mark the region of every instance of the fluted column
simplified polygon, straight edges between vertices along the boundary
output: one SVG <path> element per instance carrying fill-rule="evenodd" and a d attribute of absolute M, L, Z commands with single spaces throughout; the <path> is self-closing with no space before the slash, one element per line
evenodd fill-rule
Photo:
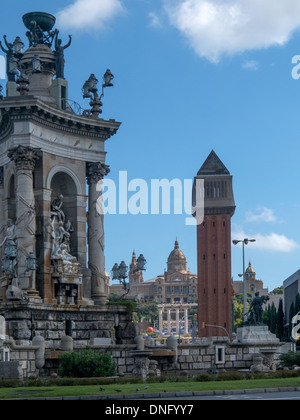
<path fill-rule="evenodd" d="M 162 336 L 163 330 L 163 309 L 161 308 L 159 308 L 159 335 Z"/>
<path fill-rule="evenodd" d="M 176 307 L 176 333 L 179 334 L 180 326 L 179 311 L 178 307 L 177 309 Z"/>
<path fill-rule="evenodd" d="M 171 333 L 171 310 L 169 309 L 167 309 L 167 332 L 170 333 Z"/>
<path fill-rule="evenodd" d="M 184 317 L 185 321 L 184 326 L 184 331 L 185 335 L 188 335 L 188 327 L 189 323 L 188 318 L 188 308 L 184 308 Z"/>
<path fill-rule="evenodd" d="M 19 146 L 9 150 L 8 157 L 15 162 L 16 170 L 16 219 L 15 223 L 17 247 L 17 272 L 20 288 L 25 291 L 27 295 L 33 297 L 37 296 L 35 271 L 27 271 L 27 258 L 31 252 L 35 256 L 36 232 L 36 223 L 35 200 L 33 188 L 33 173 L 36 162 L 39 157 L 39 150 L 31 147 Z"/>
<path fill-rule="evenodd" d="M 91 271 L 91 296 L 95 303 L 96 304 L 104 304 L 107 300 L 107 295 L 105 291 L 105 282 L 106 278 L 105 269 L 105 260 L 104 251 L 105 245 L 104 222 L 104 215 L 103 215 L 101 198 L 102 192 L 101 182 L 103 179 L 110 171 L 107 165 L 100 163 L 87 163 L 87 181 L 89 186 L 88 199 L 88 266 Z"/>

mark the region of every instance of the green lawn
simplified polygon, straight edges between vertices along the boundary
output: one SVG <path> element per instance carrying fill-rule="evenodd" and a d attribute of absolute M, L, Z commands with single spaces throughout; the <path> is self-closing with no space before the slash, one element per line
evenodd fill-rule
<path fill-rule="evenodd" d="M 233 390 L 240 389 L 263 388 L 292 387 L 300 387 L 300 378 L 276 378 L 272 379 L 256 379 L 228 381 L 192 382 L 194 381 L 180 382 L 173 382 L 134 384 L 127 384 L 101 385 L 106 390 L 100 391 L 101 384 L 97 385 L 71 386 L 32 387 L 4 388 L 0 388 L 0 399 L 4 399 L 50 397 L 77 396 L 107 395 L 114 394 L 122 394 L 157 392 L 180 392 L 212 390 Z M 117 389 L 123 392 L 116 392 Z M 145 391 L 144 387 L 148 387 Z"/>

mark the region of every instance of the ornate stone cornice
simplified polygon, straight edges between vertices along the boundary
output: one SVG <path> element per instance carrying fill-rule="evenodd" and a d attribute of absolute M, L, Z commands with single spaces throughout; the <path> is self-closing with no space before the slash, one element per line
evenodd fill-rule
<path fill-rule="evenodd" d="M 10 98 L 1 101 L 0 106 L 1 115 L 0 122 L 0 138 L 5 137 L 11 128 L 13 121 L 32 121 L 51 129 L 57 130 L 76 135 L 106 140 L 115 134 L 118 130 L 121 124 L 112 119 L 108 120 L 98 119 L 97 120 L 58 109 L 53 105 L 48 104 L 35 97 L 27 95 L 26 97 Z"/>
<path fill-rule="evenodd" d="M 86 175 L 88 184 L 96 184 L 106 176 L 110 173 L 110 171 L 109 166 L 106 165 L 100 162 L 96 163 L 88 163 L 87 166 L 87 173 Z"/>
<path fill-rule="evenodd" d="M 8 156 L 11 160 L 15 162 L 17 170 L 28 170 L 33 171 L 35 167 L 36 161 L 39 159 L 40 155 L 40 149 L 29 147 L 22 146 L 18 146 L 8 151 Z"/>

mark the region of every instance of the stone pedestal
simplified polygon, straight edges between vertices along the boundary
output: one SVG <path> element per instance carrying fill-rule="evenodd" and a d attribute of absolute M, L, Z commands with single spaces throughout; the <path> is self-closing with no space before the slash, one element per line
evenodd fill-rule
<path fill-rule="evenodd" d="M 269 331 L 268 326 L 264 325 L 258 326 L 246 326 L 237 329 L 237 334 L 236 338 L 233 342 L 233 344 L 239 344 L 253 346 L 280 346 L 280 340 L 273 334 Z"/>

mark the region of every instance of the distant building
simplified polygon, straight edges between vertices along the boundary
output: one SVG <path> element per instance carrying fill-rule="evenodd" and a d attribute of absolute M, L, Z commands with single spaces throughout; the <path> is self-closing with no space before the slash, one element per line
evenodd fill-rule
<path fill-rule="evenodd" d="M 159 317 L 159 330 L 160 334 L 166 333 L 169 334 L 173 332 L 178 334 L 183 333 L 187 336 L 189 329 L 189 310 L 193 308 L 197 310 L 197 275 L 190 272 L 187 268 L 187 261 L 184 253 L 180 250 L 178 241 L 176 238 L 174 248 L 169 255 L 167 262 L 167 270 L 163 273 L 152 279 L 144 281 L 142 272 L 137 270 L 137 261 L 135 252 L 133 252 L 132 259 L 129 270 L 129 275 L 130 291 L 127 296 L 133 298 L 143 299 L 146 301 L 154 301 L 158 303 Z M 125 291 L 121 285 L 114 284 L 110 286 L 110 294 L 114 293 L 122 295 Z"/>
<path fill-rule="evenodd" d="M 295 303 L 295 300 L 297 293 L 300 293 L 300 270 L 297 270 L 295 273 L 290 276 L 283 282 L 284 302 L 284 311 L 287 322 L 288 320 L 291 303 Z"/>
<path fill-rule="evenodd" d="M 187 270 L 187 261 L 184 253 L 180 250 L 178 241 L 176 238 L 174 248 L 169 255 L 167 262 L 167 270 L 163 273 L 152 279 L 144 281 L 142 271 L 136 271 L 137 265 L 136 255 L 134 251 L 133 253 L 129 271 L 129 277 L 130 291 L 127 297 L 133 297 L 138 296 L 146 301 L 155 301 L 160 304 L 182 304 L 195 303 L 197 296 L 197 275 Z M 110 286 L 110 293 L 124 294 L 124 290 L 121 285 L 114 284 Z"/>
<path fill-rule="evenodd" d="M 251 261 L 249 261 L 249 264 L 245 272 L 246 287 L 247 293 L 252 293 L 259 292 L 261 296 L 262 295 L 268 295 L 269 293 L 268 288 L 264 288 L 263 281 L 261 280 L 256 279 L 256 275 L 255 271 L 252 266 Z M 243 293 L 243 280 L 239 280 L 241 281 L 233 281 L 233 286 L 235 294 L 238 294 Z"/>
<path fill-rule="evenodd" d="M 247 293 L 250 293 L 254 295 L 255 292 L 259 292 L 260 296 L 264 295 L 268 295 L 270 299 L 267 302 L 263 308 L 266 308 L 274 303 L 276 309 L 278 309 L 280 299 L 284 299 L 282 294 L 277 294 L 269 293 L 268 288 L 264 287 L 263 280 L 256 279 L 256 273 L 252 265 L 250 260 L 249 264 L 245 272 L 246 287 Z M 243 280 L 233 281 L 232 286 L 233 284 L 234 293 L 235 295 L 243 293 Z"/>

